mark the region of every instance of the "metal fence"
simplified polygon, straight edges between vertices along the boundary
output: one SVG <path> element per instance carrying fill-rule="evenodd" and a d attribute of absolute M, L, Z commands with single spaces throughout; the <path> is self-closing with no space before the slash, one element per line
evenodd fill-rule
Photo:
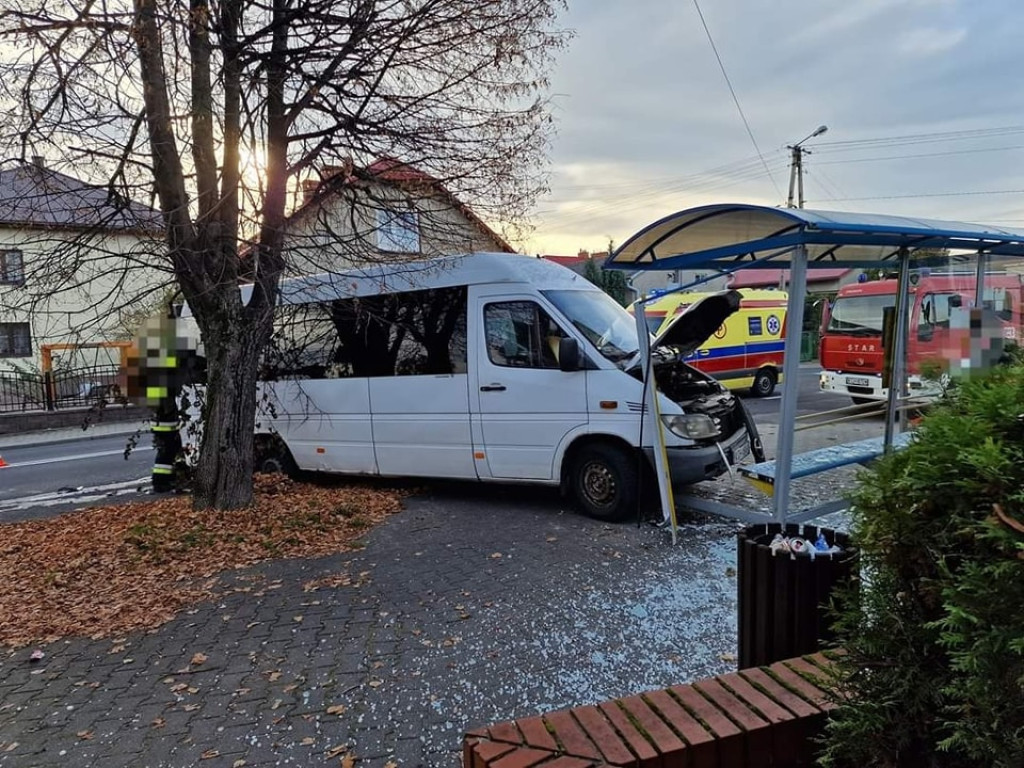
<path fill-rule="evenodd" d="M 111 403 L 124 402 L 124 373 L 118 365 L 111 364 L 53 371 L 45 374 L 22 372 L 0 372 L 0 413 L 21 412 L 37 410 L 54 410 L 94 406 L 102 402 Z"/>

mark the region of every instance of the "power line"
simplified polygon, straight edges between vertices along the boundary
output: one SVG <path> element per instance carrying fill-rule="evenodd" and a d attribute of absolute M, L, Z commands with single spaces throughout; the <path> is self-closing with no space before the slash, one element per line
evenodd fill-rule
<path fill-rule="evenodd" d="M 712 49 L 725 79 L 731 95 L 747 132 L 768 176 L 781 199 L 782 192 L 771 173 L 756 140 L 741 106 L 718 50 L 697 0 L 692 0 L 697 11 Z"/>
<path fill-rule="evenodd" d="M 995 128 L 926 133 L 852 140 L 821 142 L 817 143 L 815 149 L 819 152 L 833 152 L 852 151 L 869 148 L 969 140 L 1024 134 L 1024 126 L 1004 126 Z"/>
<path fill-rule="evenodd" d="M 1024 194 L 1024 189 L 1010 189 L 1008 190 L 990 190 L 968 191 L 936 193 L 925 193 L 862 197 L 834 198 L 837 202 L 860 201 L 883 200 L 915 198 L 945 197 L 966 196 L 994 195 L 1011 194 Z"/>
<path fill-rule="evenodd" d="M 951 150 L 947 152 L 937 152 L 921 153 L 914 155 L 885 155 L 874 158 L 852 158 L 848 160 L 826 160 L 820 161 L 815 165 L 840 165 L 848 163 L 870 163 L 887 160 L 911 160 L 917 158 L 942 158 L 948 155 L 969 155 L 981 152 L 1005 152 L 1009 150 L 1024 150 L 1024 144 L 1013 144 L 1009 146 L 990 146 L 975 148 L 975 150 Z"/>

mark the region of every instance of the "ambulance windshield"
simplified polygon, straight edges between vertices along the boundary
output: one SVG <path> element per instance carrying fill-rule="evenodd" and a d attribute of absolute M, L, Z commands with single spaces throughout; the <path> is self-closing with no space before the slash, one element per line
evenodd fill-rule
<path fill-rule="evenodd" d="M 635 355 L 639 348 L 635 319 L 608 295 L 598 290 L 549 290 L 542 292 L 596 348 L 602 356 L 620 366 Z"/>

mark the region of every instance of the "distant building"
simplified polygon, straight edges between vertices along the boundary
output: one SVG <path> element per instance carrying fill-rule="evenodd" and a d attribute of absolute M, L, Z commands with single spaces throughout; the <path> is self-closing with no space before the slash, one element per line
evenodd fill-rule
<path fill-rule="evenodd" d="M 565 267 L 583 276 L 587 276 L 588 265 L 592 264 L 594 269 L 602 270 L 610 254 L 606 251 L 592 253 L 585 250 L 579 250 L 576 256 L 546 255 L 540 255 L 539 257 Z M 627 304 L 635 301 L 637 294 L 629 284 L 627 275 L 624 298 L 617 296 L 618 291 L 602 286 L 619 299 L 624 299 Z"/>
<path fill-rule="evenodd" d="M 806 273 L 807 292 L 811 294 L 834 293 L 847 283 L 856 282 L 861 270 L 847 268 L 809 268 Z M 787 289 L 789 284 L 789 269 L 744 269 L 731 274 L 726 285 L 730 288 L 774 288 Z"/>
<path fill-rule="evenodd" d="M 0 169 L 0 370 L 34 367 L 43 344 L 76 344 L 127 339 L 132 330 L 130 317 L 138 310 L 138 298 L 168 281 L 168 275 L 158 268 L 165 250 L 161 216 L 157 211 L 124 198 L 109 188 L 92 185 L 46 167 L 41 157 L 30 163 L 11 163 Z"/>
<path fill-rule="evenodd" d="M 514 253 L 514 249 L 438 180 L 426 173 L 394 159 L 380 159 L 363 169 L 345 165 L 322 169 L 322 179 L 304 181 L 302 202 L 286 219 L 285 248 L 289 275 L 348 269 L 376 262 L 413 261 L 450 254 L 482 251 Z"/>

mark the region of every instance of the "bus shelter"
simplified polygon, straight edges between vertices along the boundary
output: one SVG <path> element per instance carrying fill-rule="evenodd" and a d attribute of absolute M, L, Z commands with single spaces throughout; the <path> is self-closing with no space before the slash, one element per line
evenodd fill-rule
<path fill-rule="evenodd" d="M 841 499 L 800 510 L 790 510 L 791 484 L 794 464 L 802 459 L 793 453 L 799 379 L 799 354 L 808 270 L 828 267 L 885 268 L 898 274 L 891 382 L 885 407 L 885 431 L 876 453 L 871 446 L 834 446 L 832 461 L 823 462 L 823 469 L 863 461 L 906 442 L 910 436 L 901 430 L 900 412 L 906 408 L 906 354 L 911 270 L 947 263 L 950 258 L 976 262 L 976 297 L 982 297 L 986 271 L 992 259 L 1024 257 L 1024 231 L 964 222 L 923 219 L 902 216 L 785 208 L 725 203 L 687 209 L 659 219 L 630 237 L 610 257 L 604 267 L 625 270 L 708 270 L 719 276 L 743 269 L 788 268 L 790 275 L 780 418 L 775 460 L 763 463 L 773 483 L 771 512 L 766 514 L 691 495 L 678 498 L 687 507 L 749 522 L 800 523 L 846 507 Z M 648 412 L 657 441 L 655 452 L 665 522 L 671 522 L 675 537 L 675 508 L 665 469 L 665 450 L 653 387 L 649 387 Z M 636 304 L 637 325 L 641 331 L 645 378 L 652 373 L 643 308 L 644 299 Z M 810 474 L 804 461 L 803 474 Z"/>

